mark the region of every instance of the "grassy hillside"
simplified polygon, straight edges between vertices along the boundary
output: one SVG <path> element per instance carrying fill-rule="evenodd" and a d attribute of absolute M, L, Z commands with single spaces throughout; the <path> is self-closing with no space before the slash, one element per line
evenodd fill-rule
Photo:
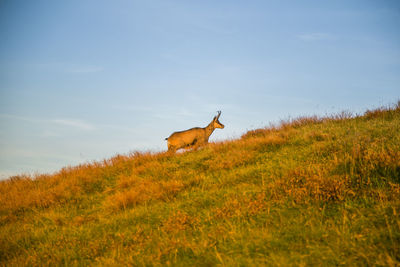
<path fill-rule="evenodd" d="M 52 175 L 39 175 L 35 177 L 14 177 L 0 183 L 0 264 L 9 266 L 32 265 L 64 265 L 137 266 L 148 265 L 203 266 L 224 265 L 228 266 L 289 265 L 363 265 L 396 266 L 400 263 L 400 101 L 397 106 L 370 111 L 361 116 L 351 116 L 345 113 L 327 118 L 309 117 L 283 122 L 277 126 L 250 131 L 239 139 L 212 144 L 200 150 L 171 155 L 164 153 L 134 153 L 75 167 L 67 167 Z"/>

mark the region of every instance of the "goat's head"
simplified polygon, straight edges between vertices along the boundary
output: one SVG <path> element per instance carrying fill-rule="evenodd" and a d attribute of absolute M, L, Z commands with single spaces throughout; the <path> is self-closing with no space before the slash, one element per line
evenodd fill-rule
<path fill-rule="evenodd" d="M 213 124 L 214 128 L 218 128 L 223 129 L 224 127 L 224 125 L 223 124 L 219 122 L 219 118 L 221 114 L 221 111 L 216 112 L 218 113 L 218 115 L 214 117 L 213 122 Z"/>

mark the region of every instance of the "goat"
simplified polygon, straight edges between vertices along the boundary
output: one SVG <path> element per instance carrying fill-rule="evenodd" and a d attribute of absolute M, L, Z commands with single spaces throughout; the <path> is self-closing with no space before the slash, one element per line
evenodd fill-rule
<path fill-rule="evenodd" d="M 224 125 L 218 121 L 222 111 L 217 111 L 218 115 L 214 117 L 212 121 L 204 128 L 198 127 L 193 128 L 183 131 L 173 132 L 168 138 L 164 139 L 167 140 L 168 152 L 172 152 L 175 153 L 177 149 L 186 148 L 192 148 L 196 149 L 200 146 L 206 145 L 211 134 L 217 128 L 223 129 Z"/>

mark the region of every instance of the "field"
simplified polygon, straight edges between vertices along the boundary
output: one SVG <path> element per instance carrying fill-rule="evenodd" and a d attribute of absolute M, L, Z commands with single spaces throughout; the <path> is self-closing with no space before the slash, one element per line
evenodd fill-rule
<path fill-rule="evenodd" d="M 291 120 L 272 126 L 247 132 L 239 139 L 210 144 L 198 150 L 171 155 L 167 153 L 141 152 L 115 156 L 111 159 L 64 168 L 57 173 L 32 177 L 16 176 L 0 183 L 0 265 L 7 266 L 157 266 L 161 265 L 184 266 L 302 266 L 306 265 L 325 266 L 400 266 L 400 102 L 394 106 L 370 110 L 361 115 L 353 115 L 345 112 L 327 117 L 305 117 Z"/>

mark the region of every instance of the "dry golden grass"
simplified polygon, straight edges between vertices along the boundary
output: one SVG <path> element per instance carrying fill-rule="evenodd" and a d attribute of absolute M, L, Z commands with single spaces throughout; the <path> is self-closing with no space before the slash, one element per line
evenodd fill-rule
<path fill-rule="evenodd" d="M 143 179 L 135 175 L 129 177 L 123 176 L 117 180 L 117 188 L 118 190 L 106 198 L 104 205 L 109 208 L 116 210 L 124 209 L 153 200 L 161 200 L 168 201 L 174 198 L 176 194 L 183 190 L 185 186 L 183 182 L 179 180 L 153 181 L 147 179 Z"/>

